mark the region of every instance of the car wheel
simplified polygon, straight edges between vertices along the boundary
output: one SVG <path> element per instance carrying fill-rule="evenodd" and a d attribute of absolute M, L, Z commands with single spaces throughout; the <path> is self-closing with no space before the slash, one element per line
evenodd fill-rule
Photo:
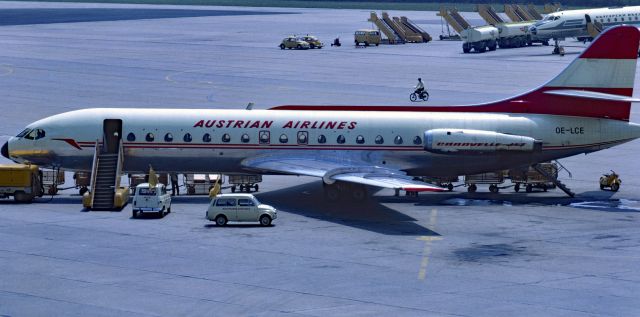
<path fill-rule="evenodd" d="M 454 188 L 453 183 L 452 185 L 451 183 L 447 185 L 447 189 L 448 191 L 452 191 Z"/>
<path fill-rule="evenodd" d="M 280 49 L 284 50 L 285 49 L 285 45 L 283 44 L 282 44 L 278 47 L 280 47 Z"/>
<path fill-rule="evenodd" d="M 133 210 L 132 211 L 132 218 L 135 218 L 133 219 L 137 218 L 137 211 Z"/>
<path fill-rule="evenodd" d="M 517 192 L 519 192 L 520 188 L 520 183 L 516 183 L 515 188 L 514 186 L 514 191 Z"/>
<path fill-rule="evenodd" d="M 601 184 L 600 185 L 600 189 L 603 190 L 604 190 L 605 186 Z"/>
<path fill-rule="evenodd" d="M 262 215 L 259 220 L 260 220 L 260 225 L 263 226 L 267 226 L 271 225 L 271 221 L 272 221 L 271 217 L 267 215 Z"/>
<path fill-rule="evenodd" d="M 163 218 L 165 213 L 164 206 L 158 213 L 159 218 Z"/>
<path fill-rule="evenodd" d="M 477 188 L 478 187 L 474 184 L 472 184 L 467 188 L 469 189 L 467 189 L 469 193 L 473 193 L 476 192 Z"/>
<path fill-rule="evenodd" d="M 302 49 L 302 46 L 298 44 L 296 47 L 298 49 Z"/>
<path fill-rule="evenodd" d="M 220 226 L 224 226 L 226 225 L 228 220 L 227 220 L 226 216 L 222 215 L 218 215 L 215 219 L 216 225 Z"/>
<path fill-rule="evenodd" d="M 313 49 L 315 48 L 315 45 L 314 44 L 310 44 L 310 48 Z"/>
<path fill-rule="evenodd" d="M 80 196 L 83 196 L 85 192 L 86 193 L 88 190 L 89 189 L 85 187 L 81 187 L 83 188 L 80 188 L 79 192 Z"/>
<path fill-rule="evenodd" d="M 530 184 L 527 184 L 525 190 L 526 188 L 526 192 L 528 193 L 531 193 L 533 188 L 534 187 Z"/>
<path fill-rule="evenodd" d="M 170 206 L 167 210 L 167 213 L 171 213 L 171 208 Z"/>
<path fill-rule="evenodd" d="M 236 186 L 235 185 L 231 187 L 232 194 L 233 192 L 234 194 L 236 190 Z"/>
<path fill-rule="evenodd" d="M 254 186 L 255 191 L 258 192 L 259 188 L 259 186 L 260 185 L 256 184 Z"/>

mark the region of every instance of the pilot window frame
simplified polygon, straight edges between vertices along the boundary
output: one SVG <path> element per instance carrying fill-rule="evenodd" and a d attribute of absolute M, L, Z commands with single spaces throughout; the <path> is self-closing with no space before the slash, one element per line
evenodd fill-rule
<path fill-rule="evenodd" d="M 150 132 L 149 131 L 145 137 L 145 140 L 148 142 L 154 142 L 155 138 L 155 135 L 152 133 Z"/>
<path fill-rule="evenodd" d="M 270 131 L 266 130 L 263 130 L 259 131 L 259 144 L 266 144 L 266 145 L 270 144 Z"/>
<path fill-rule="evenodd" d="M 202 138 L 202 140 L 204 143 L 208 143 L 212 142 L 212 139 L 211 134 L 207 133 L 205 133 Z"/>
<path fill-rule="evenodd" d="M 31 132 L 31 129 L 30 128 L 26 128 L 17 135 L 16 138 L 22 138 Z"/>
<path fill-rule="evenodd" d="M 174 138 L 173 139 L 173 135 L 169 132 L 165 134 L 164 139 L 165 142 L 172 142 Z"/>
<path fill-rule="evenodd" d="M 249 143 L 250 141 L 250 137 L 247 133 L 243 133 L 241 136 L 241 142 L 244 143 Z"/>
<path fill-rule="evenodd" d="M 284 144 L 288 143 L 288 136 L 284 133 L 282 134 L 281 134 L 279 138 L 279 142 Z"/>
<path fill-rule="evenodd" d="M 133 132 L 129 132 L 131 133 L 128 133 L 127 137 L 127 141 L 131 142 L 135 142 L 136 140 L 136 136 Z"/>
<path fill-rule="evenodd" d="M 229 143 L 231 141 L 231 137 L 229 133 L 224 133 L 221 138 L 222 142 L 225 143 Z"/>
<path fill-rule="evenodd" d="M 309 141 L 308 131 L 298 131 L 296 141 L 297 139 L 297 144 L 302 145 L 307 145 Z M 304 139 L 302 140 L 301 141 L 301 136 Z"/>

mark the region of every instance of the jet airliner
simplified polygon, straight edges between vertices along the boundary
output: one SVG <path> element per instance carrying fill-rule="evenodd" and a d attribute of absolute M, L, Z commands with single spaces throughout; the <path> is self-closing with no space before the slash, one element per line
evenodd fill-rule
<path fill-rule="evenodd" d="M 158 109 L 123 109 L 103 108 L 78 110 L 55 115 L 32 123 L 2 146 L 1 154 L 18 163 L 29 163 L 78 171 L 91 171 L 95 153 L 104 152 L 123 153 L 123 171 L 133 173 L 147 171 L 150 164 L 158 172 L 211 172 L 257 174 L 304 175 L 321 178 L 327 191 L 361 196 L 366 185 L 415 192 L 445 190 L 440 187 L 413 180 L 413 176 L 452 176 L 526 167 L 537 163 L 606 149 L 640 137 L 640 125 L 629 122 L 631 103 L 640 101 L 632 98 L 640 33 L 635 26 L 618 26 L 605 31 L 577 58 L 557 76 L 539 88 L 508 99 L 479 105 L 435 107 L 381 106 L 320 106 L 286 105 L 264 110 Z"/>

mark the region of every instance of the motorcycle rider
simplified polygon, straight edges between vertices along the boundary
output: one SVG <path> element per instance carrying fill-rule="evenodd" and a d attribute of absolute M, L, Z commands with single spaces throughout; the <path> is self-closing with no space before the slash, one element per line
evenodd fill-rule
<path fill-rule="evenodd" d="M 422 98 L 425 90 L 423 82 L 422 82 L 421 78 L 418 78 L 418 82 L 416 86 L 415 87 L 415 93 Z"/>

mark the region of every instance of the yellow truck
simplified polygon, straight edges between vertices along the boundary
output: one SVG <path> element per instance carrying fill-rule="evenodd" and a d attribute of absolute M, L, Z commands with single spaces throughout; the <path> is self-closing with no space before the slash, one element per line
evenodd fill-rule
<path fill-rule="evenodd" d="M 15 202 L 28 203 L 32 202 L 35 197 L 42 197 L 44 193 L 42 182 L 42 173 L 37 165 L 33 165 L 12 164 L 8 165 L 0 165 L 0 198 L 7 198 L 13 195 Z"/>
<path fill-rule="evenodd" d="M 378 46 L 381 42 L 382 38 L 381 37 L 380 31 L 368 29 L 361 29 L 354 32 L 354 41 L 356 46 L 359 46 L 360 42 L 364 44 L 364 46 L 374 45 Z"/>

